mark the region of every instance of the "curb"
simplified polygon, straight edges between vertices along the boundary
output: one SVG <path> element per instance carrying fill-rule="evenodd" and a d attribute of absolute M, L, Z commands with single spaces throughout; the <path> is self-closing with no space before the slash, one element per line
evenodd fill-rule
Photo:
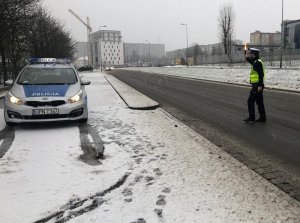
<path fill-rule="evenodd" d="M 139 110 L 153 110 L 159 107 L 159 103 L 151 99 L 133 88 L 111 75 L 104 75 L 105 78 L 112 87 L 130 109 Z"/>

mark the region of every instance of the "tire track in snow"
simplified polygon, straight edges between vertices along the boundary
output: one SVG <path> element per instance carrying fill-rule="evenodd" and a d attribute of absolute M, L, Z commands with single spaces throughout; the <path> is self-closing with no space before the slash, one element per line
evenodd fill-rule
<path fill-rule="evenodd" d="M 1 131 L 0 132 L 0 142 L 2 141 L 1 145 L 0 146 L 0 158 L 2 158 L 9 149 L 11 146 L 14 140 L 15 136 L 15 128 L 13 127 L 7 126 Z"/>
<path fill-rule="evenodd" d="M 99 158 L 103 158 L 104 149 L 104 143 L 99 135 L 95 129 L 91 126 L 87 124 L 81 124 L 79 125 L 80 137 L 81 147 L 84 153 L 80 156 L 80 160 L 90 165 L 97 165 L 101 164 L 98 159 Z"/>
<path fill-rule="evenodd" d="M 66 222 L 71 219 L 77 217 L 98 207 L 102 205 L 105 201 L 103 198 L 106 194 L 120 187 L 125 183 L 127 179 L 130 174 L 128 173 L 121 178 L 113 185 L 107 189 L 101 192 L 99 192 L 94 195 L 89 197 L 82 200 L 69 201 L 66 205 L 63 206 L 62 210 L 59 211 L 50 215 L 49 216 L 34 222 L 35 223 L 44 223 L 48 222 L 52 220 L 51 222 L 60 223 Z"/>

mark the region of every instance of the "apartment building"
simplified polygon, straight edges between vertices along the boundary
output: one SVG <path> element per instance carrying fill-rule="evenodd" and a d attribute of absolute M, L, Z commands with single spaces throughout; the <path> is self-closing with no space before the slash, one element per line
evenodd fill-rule
<path fill-rule="evenodd" d="M 300 20 L 285 20 L 282 25 L 282 33 L 284 34 L 284 38 L 283 43 L 284 48 L 289 49 L 300 49 Z"/>
<path fill-rule="evenodd" d="M 95 67 L 106 66 L 114 66 L 116 67 L 125 65 L 124 64 L 124 50 L 122 38 L 121 33 L 120 31 L 108 30 L 100 30 L 91 34 L 90 35 L 90 48 L 92 60 L 91 59 L 92 65 Z"/>
<path fill-rule="evenodd" d="M 266 33 L 258 31 L 254 31 L 256 32 L 250 33 L 250 44 L 256 46 L 280 46 L 281 44 L 281 34 L 280 32 L 270 33 Z"/>

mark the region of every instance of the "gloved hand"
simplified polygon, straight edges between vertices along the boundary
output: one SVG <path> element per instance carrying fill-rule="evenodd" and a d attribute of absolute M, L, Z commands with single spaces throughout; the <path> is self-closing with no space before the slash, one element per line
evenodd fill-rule
<path fill-rule="evenodd" d="M 262 86 L 258 86 L 258 92 L 261 92 L 262 90 Z"/>

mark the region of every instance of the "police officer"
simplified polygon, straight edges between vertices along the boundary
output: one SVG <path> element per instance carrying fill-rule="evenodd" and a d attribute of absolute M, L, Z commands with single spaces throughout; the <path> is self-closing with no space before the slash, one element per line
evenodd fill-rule
<path fill-rule="evenodd" d="M 266 121 L 266 114 L 263 99 L 263 95 L 264 83 L 265 73 L 263 63 L 261 59 L 259 57 L 259 50 L 255 48 L 250 48 L 250 54 L 247 50 L 246 56 L 246 60 L 251 64 L 250 83 L 252 86 L 248 100 L 248 108 L 249 116 L 247 119 L 243 120 L 248 123 L 251 122 L 255 122 L 253 121 L 265 123 Z M 259 119 L 255 120 L 255 102 L 256 102 L 260 116 Z"/>

